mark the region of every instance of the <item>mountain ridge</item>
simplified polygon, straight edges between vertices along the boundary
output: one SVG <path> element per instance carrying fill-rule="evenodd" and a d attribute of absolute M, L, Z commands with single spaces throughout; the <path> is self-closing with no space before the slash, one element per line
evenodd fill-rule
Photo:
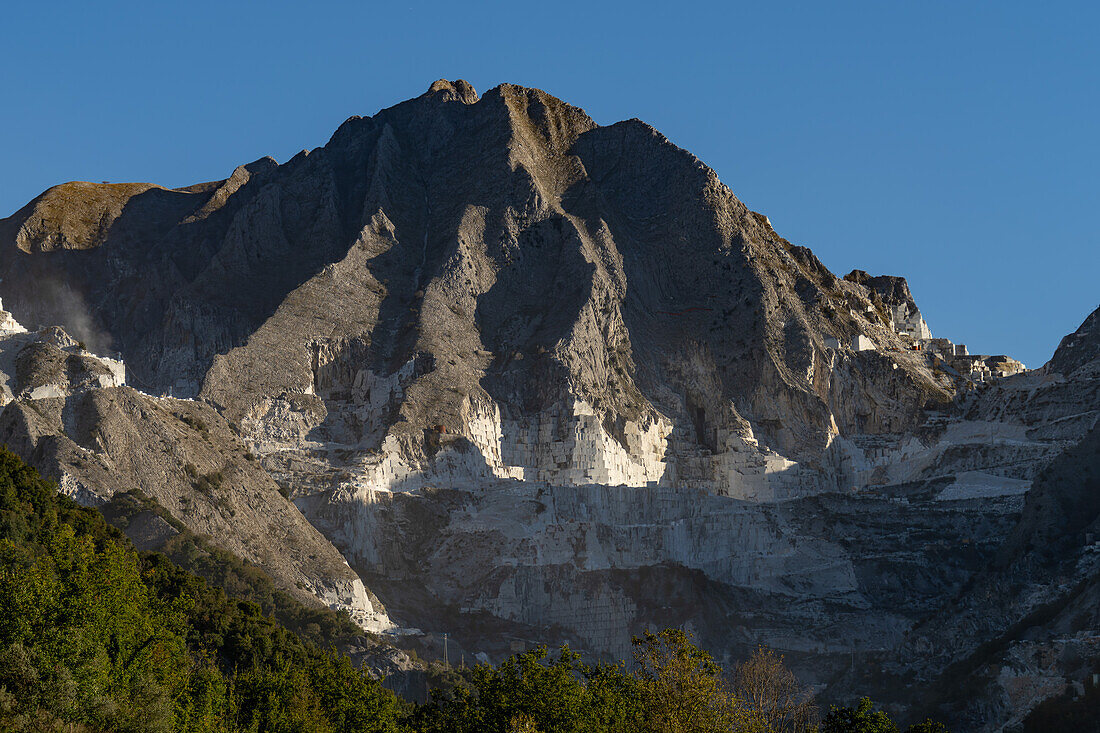
<path fill-rule="evenodd" d="M 127 402 L 153 416 L 159 405 L 192 404 L 222 443 L 238 447 L 219 470 L 242 478 L 244 491 L 281 489 L 301 514 L 401 626 L 450 629 L 455 645 L 495 658 L 507 650 L 492 624 L 528 643 L 571 638 L 591 656 L 613 655 L 659 613 L 702 630 L 704 642 L 731 655 L 763 642 L 785 651 L 814 683 L 843 695 L 848 659 L 873 661 L 951 601 L 994 555 L 1017 521 L 1033 481 L 1055 456 L 1079 442 L 1096 423 L 1095 329 L 1081 327 L 1077 359 L 1057 357 L 1043 371 L 1018 373 L 1011 360 L 993 363 L 999 374 L 929 332 L 903 277 L 832 274 L 809 250 L 782 239 L 764 215 L 751 211 L 697 158 L 637 119 L 600 127 L 585 113 L 541 91 L 503 84 L 479 96 L 468 83 L 440 80 L 422 96 L 341 124 L 326 144 L 279 164 L 268 158 L 238 168 L 226 179 L 183 189 L 55 186 L 0 224 L 2 293 L 18 321 L 66 325 L 101 353 L 117 352 L 127 365 Z M 34 399 L 14 396 L 1 419 L 7 440 L 33 454 L 41 471 L 111 494 L 110 482 L 76 461 L 39 451 L 35 441 L 77 445 L 121 466 L 108 445 L 81 444 L 64 415 L 81 414 L 107 394 L 52 382 L 60 420 L 14 419 L 39 410 Z M 170 504 L 191 491 L 187 456 L 155 461 L 174 487 L 161 503 L 185 524 L 198 520 Z M 124 430 L 101 409 L 86 418 L 109 437 L 143 430 L 142 416 Z M 922 578 L 908 601 L 898 585 L 903 577 Z M 137 482 L 141 471 L 124 469 L 115 482 Z M 649 588 L 661 587 L 677 601 L 663 605 Z M 231 521 L 218 530 L 234 543 Z"/>

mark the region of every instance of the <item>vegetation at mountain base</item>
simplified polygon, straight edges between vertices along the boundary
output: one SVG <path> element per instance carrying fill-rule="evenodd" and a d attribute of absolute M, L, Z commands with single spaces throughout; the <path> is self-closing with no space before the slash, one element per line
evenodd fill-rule
<path fill-rule="evenodd" d="M 0 448 L 0 731 L 348 732 L 547 733 L 705 733 L 711 731 L 762 733 L 898 731 L 888 717 L 865 699 L 855 708 L 832 708 L 820 725 L 811 692 L 801 686 L 776 654 L 762 647 L 729 675 L 682 630 L 669 629 L 634 639 L 633 665 L 587 664 L 566 646 L 553 656 L 545 648 L 514 655 L 499 665 L 452 670 L 453 681 L 422 706 L 404 702 L 333 649 L 326 651 L 319 644 L 346 631 L 336 622 L 303 621 L 260 572 L 209 551 L 197 538 L 185 538 L 173 553 L 212 581 L 185 570 L 162 553 L 139 553 L 98 511 L 76 505 L 8 450 Z M 257 600 L 234 598 L 213 583 L 224 583 Z M 946 730 L 932 722 L 908 728 L 910 733 Z M 287 628 L 287 624 L 310 629 L 309 640 Z M 125 499 L 147 509 L 137 496 Z"/>
<path fill-rule="evenodd" d="M 899 729 L 884 711 L 874 709 L 874 704 L 869 698 L 863 697 L 855 707 L 832 706 L 820 726 L 819 733 L 899 733 Z M 948 729 L 942 724 L 928 719 L 922 722 L 911 725 L 905 729 L 905 733 L 948 733 Z"/>
<path fill-rule="evenodd" d="M 833 707 L 821 723 L 811 692 L 801 686 L 775 653 L 762 647 L 727 677 L 706 651 L 697 648 L 683 630 L 668 629 L 634 639 L 633 672 L 623 664 L 586 665 L 565 646 L 553 657 L 544 648 L 514 655 L 496 668 L 482 665 L 466 672 L 463 683 L 446 692 L 434 691 L 430 702 L 416 709 L 409 721 L 411 729 L 425 733 L 499 731 L 506 733 L 767 733 L 899 733 L 899 728 L 866 697 L 855 708 Z M 904 733 L 949 733 L 943 724 L 927 721 L 906 728 Z"/>
<path fill-rule="evenodd" d="M 256 603 L 231 599 L 224 591 L 179 568 L 162 554 L 140 554 L 96 511 L 75 505 L 7 450 L 0 450 L 0 643 L 0 730 L 166 731 L 396 731 L 406 705 L 342 657 L 301 639 L 269 616 Z"/>
<path fill-rule="evenodd" d="M 181 568 L 202 578 L 212 585 L 222 589 L 232 598 L 258 604 L 265 616 L 273 616 L 280 624 L 304 639 L 324 648 L 340 645 L 355 637 L 362 637 L 366 634 L 345 614 L 320 606 L 308 606 L 277 586 L 262 569 L 220 548 L 206 538 L 190 531 L 154 500 L 136 490 L 117 494 L 101 510 L 111 525 L 124 529 L 131 518 L 145 511 L 153 512 L 170 524 L 177 533 L 162 546 L 160 551 Z"/>

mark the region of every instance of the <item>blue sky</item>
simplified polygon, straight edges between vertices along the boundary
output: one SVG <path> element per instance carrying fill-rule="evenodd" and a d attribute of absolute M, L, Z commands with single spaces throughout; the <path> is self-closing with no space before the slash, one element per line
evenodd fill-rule
<path fill-rule="evenodd" d="M 948 2 L 781 3 L 749 3 L 233 3 L 9 3 L 0 55 L 0 216 L 7 216 L 50 185 L 69 180 L 149 181 L 172 187 L 224 177 L 238 164 L 269 154 L 283 162 L 300 149 L 320 146 L 347 116 L 371 113 L 423 92 L 434 78 L 467 78 L 480 92 L 504 81 L 539 87 L 585 109 L 601 125 L 638 116 L 708 163 L 750 208 L 766 213 L 782 236 L 812 249 L 835 273 L 905 274 L 934 334 L 968 344 L 973 352 L 1008 353 L 1038 367 L 1100 301 L 1100 237 L 1098 233 L 1100 150 L 1100 5 L 1094 3 Z"/>

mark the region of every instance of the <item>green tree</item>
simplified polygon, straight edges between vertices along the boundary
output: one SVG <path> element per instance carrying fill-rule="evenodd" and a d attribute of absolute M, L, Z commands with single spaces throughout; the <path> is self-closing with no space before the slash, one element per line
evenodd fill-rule
<path fill-rule="evenodd" d="M 394 696 L 354 666 L 347 657 L 323 651 L 287 630 L 253 602 L 237 601 L 157 554 L 141 555 L 95 511 L 77 506 L 6 450 L 0 449 L 0 648 L 0 730 L 225 733 L 232 731 L 359 731 L 378 733 L 398 731 L 403 709 Z"/>
<path fill-rule="evenodd" d="M 760 715 L 750 710 L 733 695 L 721 675 L 721 670 L 708 653 L 692 644 L 688 633 L 677 629 L 667 629 L 656 634 L 647 631 L 642 637 L 633 639 L 633 651 L 644 730 L 654 733 L 693 733 L 766 731 L 766 723 Z"/>
<path fill-rule="evenodd" d="M 542 733 L 577 733 L 600 730 L 598 722 L 594 719 L 592 700 L 583 681 L 579 656 L 567 647 L 563 647 L 556 658 L 549 658 L 546 648 L 540 648 L 510 657 L 496 668 L 481 664 L 467 672 L 465 681 L 447 694 L 435 693 L 432 703 L 423 710 L 417 721 L 420 730 L 479 733 L 483 731 L 506 731 L 514 720 L 525 725 L 529 722 Z"/>
<path fill-rule="evenodd" d="M 623 664 L 603 664 L 583 668 L 587 691 L 591 701 L 593 730 L 602 731 L 606 733 L 631 733 L 642 728 L 643 712 L 640 700 L 640 686 L 636 677 L 627 673 Z"/>
<path fill-rule="evenodd" d="M 820 733 L 897 733 L 897 728 L 885 711 L 874 711 L 874 704 L 868 697 L 862 697 L 856 708 L 832 706 L 822 723 Z"/>

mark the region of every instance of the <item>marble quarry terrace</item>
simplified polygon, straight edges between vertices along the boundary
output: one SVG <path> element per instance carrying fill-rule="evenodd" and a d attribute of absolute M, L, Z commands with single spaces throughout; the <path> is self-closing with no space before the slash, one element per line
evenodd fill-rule
<path fill-rule="evenodd" d="M 280 164 L 269 157 L 238 167 L 225 179 L 172 190 L 149 184 L 66 183 L 47 190 L 0 225 L 0 440 L 81 504 L 100 507 L 136 491 L 160 507 L 130 519 L 125 531 L 141 549 L 158 549 L 185 527 L 259 567 L 296 599 L 345 611 L 365 630 L 432 659 L 446 632 L 451 656 L 497 662 L 518 649 L 566 643 L 589 659 L 626 659 L 632 636 L 653 628 L 682 627 L 724 664 L 765 643 L 826 701 L 866 692 L 897 710 L 928 704 L 966 731 L 1016 726 L 1043 699 L 1078 690 L 1100 662 L 1100 527 L 1096 505 L 1100 406 L 1100 314 L 1092 312 L 1046 364 L 1031 370 L 1008 355 L 969 355 L 966 346 L 933 336 L 903 278 L 856 271 L 840 278 L 739 201 L 706 165 L 638 119 L 600 127 L 581 110 L 538 90 L 505 84 L 480 95 L 466 82 L 439 80 L 421 97 L 343 123 L 326 144 Z"/>

